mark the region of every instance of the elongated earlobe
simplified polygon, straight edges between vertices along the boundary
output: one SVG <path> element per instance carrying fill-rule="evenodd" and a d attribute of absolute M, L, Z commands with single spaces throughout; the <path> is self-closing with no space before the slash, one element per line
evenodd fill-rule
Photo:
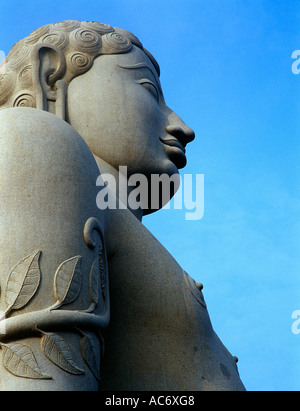
<path fill-rule="evenodd" d="M 66 62 L 65 57 L 61 51 L 55 46 L 41 43 L 34 48 L 32 58 L 34 91 L 36 98 L 36 108 L 50 112 L 65 120 L 65 109 L 67 84 L 62 80 L 66 72 Z"/>

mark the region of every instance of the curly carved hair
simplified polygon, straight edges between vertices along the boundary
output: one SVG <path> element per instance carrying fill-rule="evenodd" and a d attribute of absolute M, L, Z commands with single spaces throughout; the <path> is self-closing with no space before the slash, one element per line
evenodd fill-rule
<path fill-rule="evenodd" d="M 54 46 L 62 52 L 66 61 L 66 68 L 65 72 L 61 78 L 67 85 L 76 77 L 86 73 L 92 66 L 95 59 L 101 55 L 126 53 L 130 51 L 133 45 L 137 46 L 145 52 L 160 75 L 159 65 L 150 53 L 145 49 L 140 41 L 129 31 L 113 27 L 109 25 L 97 22 L 85 22 L 69 20 L 57 23 L 46 25 L 35 30 L 29 36 L 15 44 L 5 59 L 0 66 L 0 110 L 11 107 L 36 107 L 36 103 L 34 89 L 34 83 L 32 69 L 32 52 L 35 46 L 44 44 Z"/>

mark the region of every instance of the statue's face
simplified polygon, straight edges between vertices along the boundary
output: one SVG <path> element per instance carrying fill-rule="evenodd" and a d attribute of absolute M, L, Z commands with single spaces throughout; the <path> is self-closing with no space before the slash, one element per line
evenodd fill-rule
<path fill-rule="evenodd" d="M 68 91 L 68 120 L 84 139 L 94 155 L 98 156 L 117 169 L 121 166 L 128 166 L 128 175 L 135 173 L 142 173 L 146 175 L 157 173 L 166 173 L 170 175 L 178 173 L 178 169 L 186 166 L 185 145 L 194 138 L 194 133 L 175 113 L 166 106 L 162 92 L 158 76 L 153 65 L 148 57 L 141 49 L 134 47 L 128 54 L 104 55 L 96 59 L 93 66 L 87 73 L 74 79 L 70 84 Z"/>

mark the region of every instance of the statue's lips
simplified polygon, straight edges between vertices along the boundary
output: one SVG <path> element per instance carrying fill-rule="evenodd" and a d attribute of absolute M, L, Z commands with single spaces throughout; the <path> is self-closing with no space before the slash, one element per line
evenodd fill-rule
<path fill-rule="evenodd" d="M 171 138 L 160 138 L 160 141 L 164 144 L 172 147 L 176 147 L 180 149 L 185 155 L 186 151 L 185 147 L 181 144 L 179 140 Z"/>

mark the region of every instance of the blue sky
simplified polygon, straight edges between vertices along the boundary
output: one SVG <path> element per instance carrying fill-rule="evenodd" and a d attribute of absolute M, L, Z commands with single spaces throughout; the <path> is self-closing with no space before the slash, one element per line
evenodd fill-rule
<path fill-rule="evenodd" d="M 300 48 L 300 1 L 292 0 L 118 0 L 62 1 L 42 2 L 34 0 L 0 0 L 0 49 L 7 53 L 14 43 L 41 25 L 68 19 L 95 20 L 132 31 L 154 55 L 161 65 L 161 79 L 166 101 L 196 133 L 196 138 L 188 150 L 189 163 L 184 172 L 190 174 L 205 174 L 205 215 L 200 221 L 185 221 L 185 210 L 163 210 L 144 219 L 144 223 L 171 253 L 189 274 L 204 284 L 204 293 L 214 328 L 228 349 L 240 359 L 239 368 L 242 379 L 248 390 L 300 390 L 300 356 L 299 352 L 300 336 L 291 333 L 292 312 L 300 309 L 300 246 L 299 242 L 300 222 L 299 158 L 300 152 L 299 126 L 300 76 L 292 73 L 292 52 Z"/>

